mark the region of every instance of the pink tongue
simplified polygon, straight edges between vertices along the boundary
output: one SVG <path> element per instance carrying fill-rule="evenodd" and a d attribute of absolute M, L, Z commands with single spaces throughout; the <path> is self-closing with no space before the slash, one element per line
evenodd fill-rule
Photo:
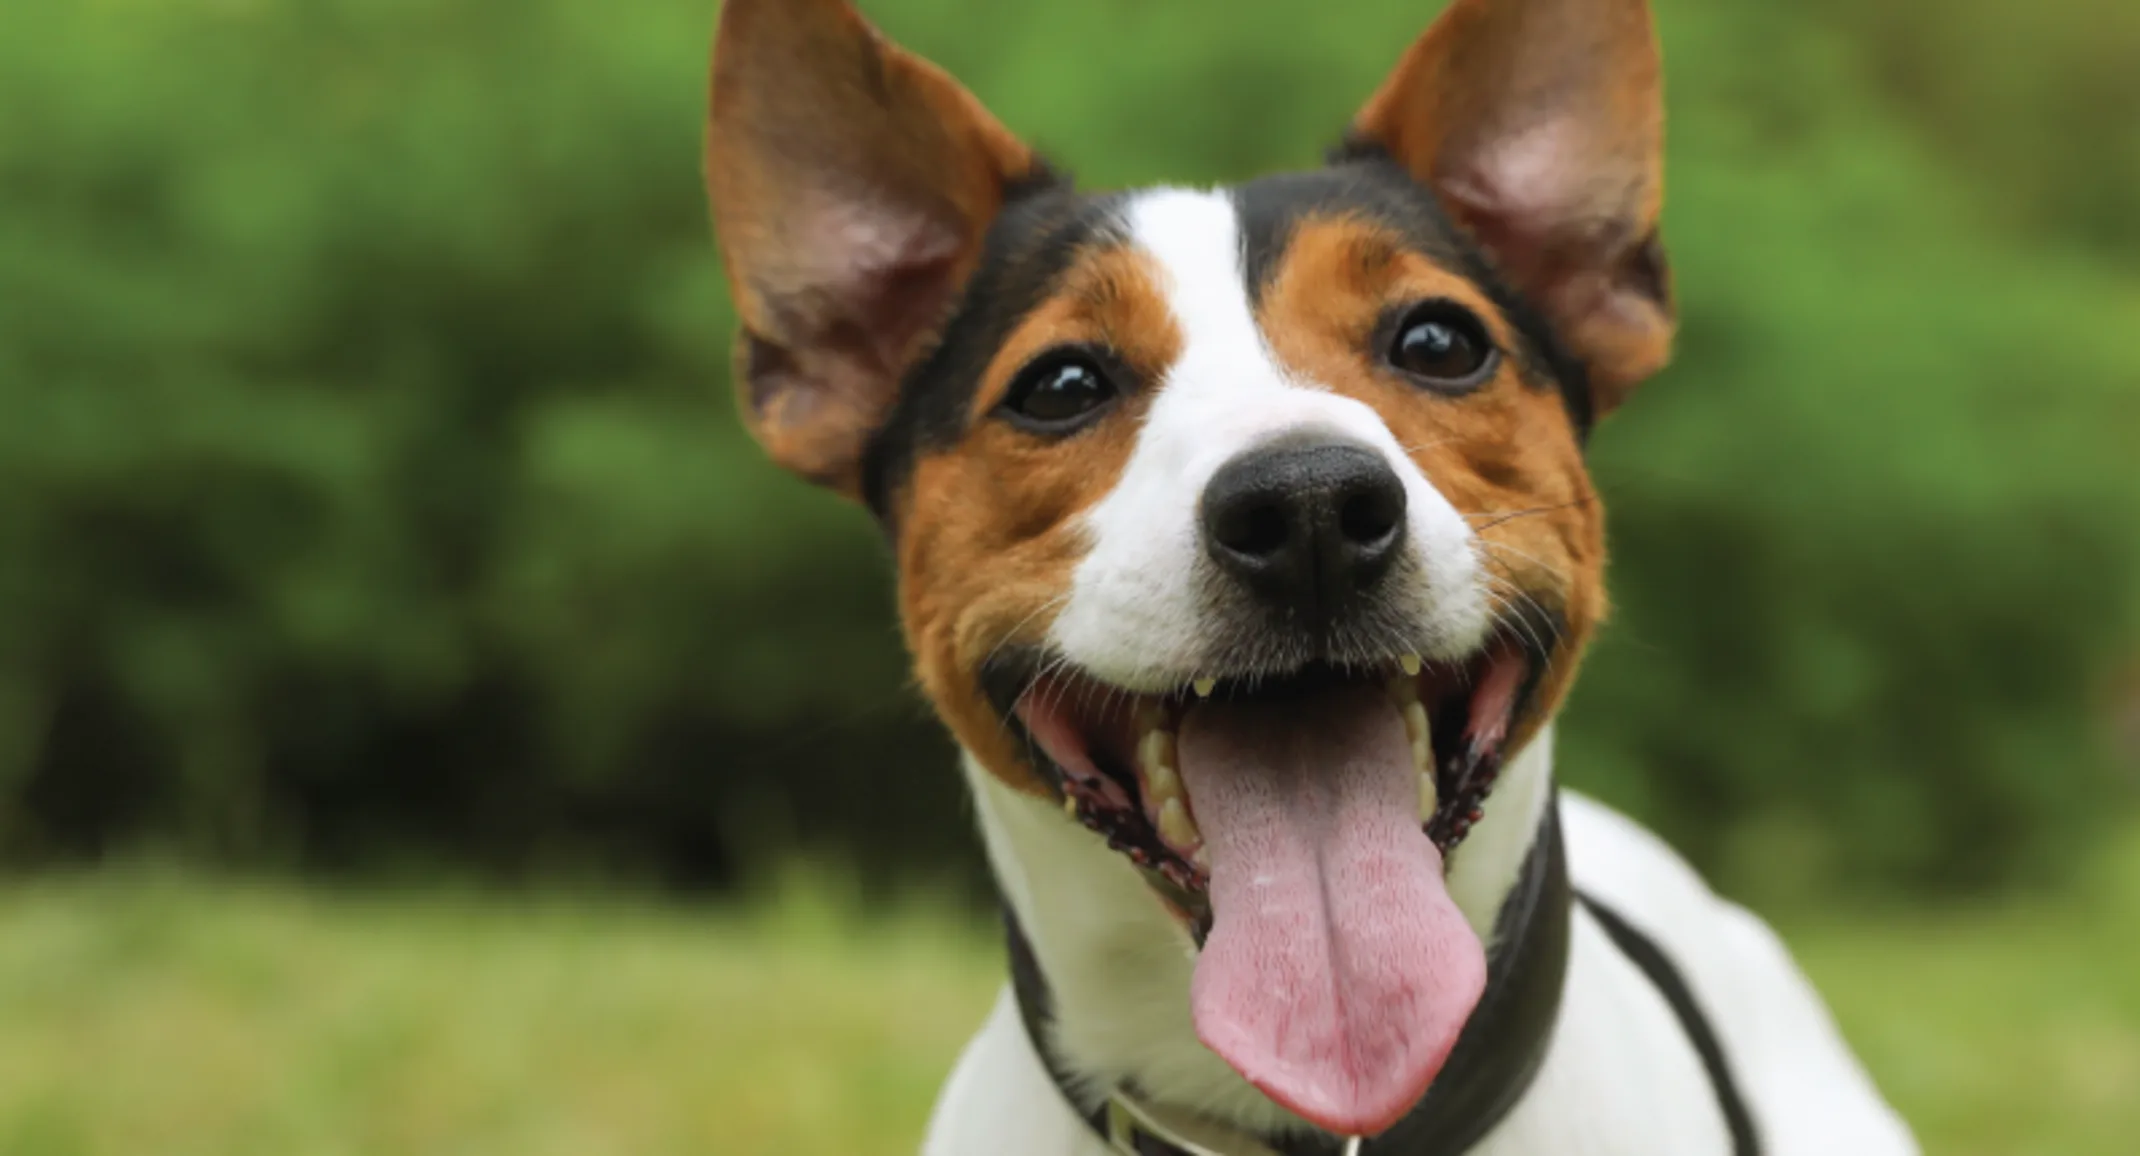
<path fill-rule="evenodd" d="M 1264 1094 L 1316 1125 L 1343 1135 L 1376 1135 L 1404 1116 L 1440 1070 L 1485 986 L 1485 951 L 1446 891 L 1440 855 L 1421 830 L 1415 772 L 1401 716 L 1376 687 L 1350 687 L 1288 702 L 1206 703 L 1191 710 L 1179 730 L 1180 770 L 1210 854 L 1214 927 L 1197 963 L 1191 990 L 1195 1022 L 1202 1041 Z"/>

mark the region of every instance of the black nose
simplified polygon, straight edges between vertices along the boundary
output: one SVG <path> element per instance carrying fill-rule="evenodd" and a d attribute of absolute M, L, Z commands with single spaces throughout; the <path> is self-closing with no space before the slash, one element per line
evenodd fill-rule
<path fill-rule="evenodd" d="M 1328 621 L 1387 574 L 1404 541 L 1407 498 L 1403 484 L 1379 452 L 1347 442 L 1278 443 L 1246 452 L 1223 466 L 1207 486 L 1200 504 L 1205 550 L 1215 562 L 1272 606 L 1312 621 Z"/>

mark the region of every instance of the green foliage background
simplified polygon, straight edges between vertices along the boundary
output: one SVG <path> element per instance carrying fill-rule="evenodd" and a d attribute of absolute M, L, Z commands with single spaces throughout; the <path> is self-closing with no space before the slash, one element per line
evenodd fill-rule
<path fill-rule="evenodd" d="M 579 864 L 712 883 L 801 846 L 924 871 L 973 863 L 945 746 L 905 682 L 879 542 L 864 518 L 762 464 L 731 418 L 727 309 L 696 183 L 708 0 L 83 0 L 0 12 L 0 855 L 35 863 L 167 846 L 200 858 L 321 868 L 432 860 L 505 871 Z M 2047 0 L 2022 28 L 1992 0 L 1664 0 L 1674 151 L 1668 231 L 1686 314 L 1682 357 L 1599 433 L 1594 462 L 1613 514 L 1619 611 L 1562 727 L 1564 776 L 1646 816 L 1737 889 L 1779 893 L 1850 883 L 1944 888 L 2056 875 L 2130 797 L 2099 738 L 2102 686 L 2140 647 L 2140 212 L 2140 15 L 2087 0 Z M 1436 5 L 1394 0 L 1082 0 L 1074 5 L 878 0 L 863 6 L 891 33 L 954 70 L 1017 129 L 1095 184 L 1225 180 L 1311 162 Z"/>

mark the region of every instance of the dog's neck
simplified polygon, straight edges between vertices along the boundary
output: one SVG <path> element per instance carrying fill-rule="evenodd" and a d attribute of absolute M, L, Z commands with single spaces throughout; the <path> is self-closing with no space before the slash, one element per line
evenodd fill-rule
<path fill-rule="evenodd" d="M 1190 986 L 1196 951 L 1187 933 L 1130 863 L 1048 801 L 1010 791 L 968 757 L 965 762 L 990 860 L 1002 893 L 1027 938 L 1053 1000 L 1051 1049 L 1089 1107 L 1120 1086 L 1133 1085 L 1154 1101 L 1260 1134 L 1302 1128 L 1302 1122 L 1254 1089 L 1199 1041 L 1191 1021 Z M 1504 904 L 1516 884 L 1554 797 L 1550 727 L 1510 760 L 1481 820 L 1449 860 L 1450 895 L 1488 947 Z"/>

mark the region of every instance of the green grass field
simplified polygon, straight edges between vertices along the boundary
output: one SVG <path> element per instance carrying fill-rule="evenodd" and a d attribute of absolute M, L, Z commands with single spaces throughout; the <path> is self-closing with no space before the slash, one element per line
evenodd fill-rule
<path fill-rule="evenodd" d="M 118 873 L 0 887 L 0 1156 L 656 1155 L 870 1156 L 912 1152 L 937 1082 L 993 993 L 998 965 L 985 927 L 913 904 L 869 918 L 826 886 L 786 887 L 778 899 L 716 912 L 586 895 L 558 899 L 401 892 L 327 893 L 155 873 Z M 1931 1153 L 2130 1154 L 2140 1133 L 2140 839 L 2073 896 L 1975 911 L 1791 923 L 1787 932 L 1884 1086 L 1919 1127 Z"/>

